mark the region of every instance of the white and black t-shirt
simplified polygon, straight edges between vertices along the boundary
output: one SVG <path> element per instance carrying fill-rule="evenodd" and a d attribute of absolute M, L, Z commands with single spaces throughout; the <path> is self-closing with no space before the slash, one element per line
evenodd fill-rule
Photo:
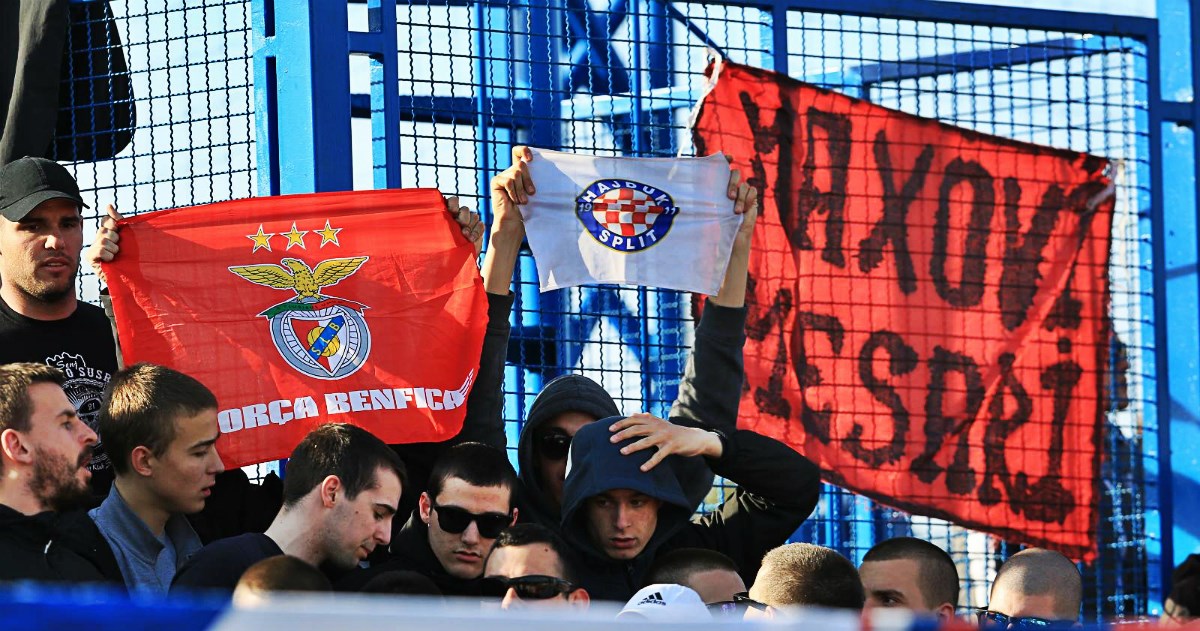
<path fill-rule="evenodd" d="M 103 390 L 117 368 L 116 348 L 109 319 L 100 307 L 80 301 L 74 313 L 65 319 L 50 321 L 36 320 L 16 313 L 0 298 L 0 364 L 18 362 L 43 363 L 61 369 L 66 375 L 64 390 L 85 423 L 94 430 L 98 430 L 98 418 L 102 402 Z M 92 487 L 100 500 L 107 495 L 113 476 L 110 459 L 103 449 L 102 442 L 96 445 L 90 467 L 92 474 Z"/>

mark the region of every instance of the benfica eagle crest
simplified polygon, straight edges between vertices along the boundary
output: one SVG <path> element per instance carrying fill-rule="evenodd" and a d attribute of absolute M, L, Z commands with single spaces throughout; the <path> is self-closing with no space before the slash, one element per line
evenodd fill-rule
<path fill-rule="evenodd" d="M 366 256 L 328 259 L 311 268 L 304 262 L 294 258 L 282 258 L 279 264 L 259 264 L 228 267 L 229 271 L 255 284 L 296 293 L 294 297 L 271 307 L 259 314 L 268 320 L 274 346 L 291 367 L 310 377 L 327 380 L 336 380 L 351 375 L 363 366 L 371 350 L 371 335 L 363 313 L 369 307 L 355 301 L 323 294 L 322 290 L 354 274 L 370 259 Z"/>

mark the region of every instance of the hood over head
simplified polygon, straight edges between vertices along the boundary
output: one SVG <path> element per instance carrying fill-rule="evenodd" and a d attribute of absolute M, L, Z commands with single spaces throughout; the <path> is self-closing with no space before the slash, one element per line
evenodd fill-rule
<path fill-rule="evenodd" d="M 581 375 L 569 374 L 554 379 L 545 386 L 532 403 L 520 435 L 518 449 L 518 468 L 522 492 L 520 500 L 522 516 L 550 526 L 559 523 L 559 514 L 543 489 L 535 462 L 534 434 L 541 425 L 566 412 L 581 412 L 600 419 L 620 415 L 619 411 L 613 399 L 605 389 L 590 378 Z"/>
<path fill-rule="evenodd" d="M 647 462 L 653 452 L 648 449 L 625 455 L 620 453 L 620 449 L 640 439 L 635 438 L 616 443 L 610 442 L 609 426 L 626 417 L 614 416 L 601 419 L 582 428 L 576 435 L 571 445 L 564 488 L 562 523 L 563 535 L 571 544 L 593 556 L 604 556 L 591 541 L 587 531 L 585 503 L 588 498 L 600 493 L 616 489 L 630 489 L 662 501 L 658 514 L 657 528 L 640 556 L 646 558 L 690 519 L 692 508 L 682 490 L 669 458 L 647 473 L 639 469 Z"/>

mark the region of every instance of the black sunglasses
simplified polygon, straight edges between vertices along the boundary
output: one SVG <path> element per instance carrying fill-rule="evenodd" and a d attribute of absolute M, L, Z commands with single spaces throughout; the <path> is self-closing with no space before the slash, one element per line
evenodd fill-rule
<path fill-rule="evenodd" d="M 983 608 L 976 608 L 980 629 L 1005 630 L 1038 630 L 1045 631 L 1053 629 L 1066 629 L 1071 627 L 1072 623 L 1064 621 L 1054 621 L 1033 617 L 1013 617 Z"/>
<path fill-rule="evenodd" d="M 766 611 L 769 606 L 765 604 L 750 598 L 747 592 L 735 593 L 732 600 L 710 603 L 706 605 L 711 615 L 715 617 L 721 617 L 742 618 L 748 609 L 755 609 L 761 611 Z"/>
<path fill-rule="evenodd" d="M 575 591 L 577 587 L 568 581 L 556 577 L 541 575 L 530 575 L 510 578 L 498 576 L 484 578 L 484 585 L 485 595 L 497 597 L 503 597 L 510 588 L 514 590 L 519 598 L 526 600 L 545 600 Z"/>
<path fill-rule="evenodd" d="M 503 530 L 509 526 L 512 520 L 511 514 L 488 512 L 490 513 L 475 514 L 458 507 L 433 503 L 432 508 L 437 511 L 439 527 L 445 532 L 452 534 L 460 534 L 468 528 L 471 522 L 475 522 L 480 536 L 487 539 L 495 539 Z"/>
<path fill-rule="evenodd" d="M 559 461 L 567 458 L 573 437 L 559 429 L 551 429 L 535 431 L 535 444 L 542 457 L 552 461 Z"/>

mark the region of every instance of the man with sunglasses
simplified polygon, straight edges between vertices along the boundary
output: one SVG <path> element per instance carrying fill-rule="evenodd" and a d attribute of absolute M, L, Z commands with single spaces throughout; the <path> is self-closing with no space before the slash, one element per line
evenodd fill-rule
<path fill-rule="evenodd" d="M 501 606 L 504 610 L 528 606 L 568 605 L 585 610 L 591 601 L 587 591 L 578 585 L 578 579 L 566 544 L 552 531 L 533 522 L 513 526 L 503 531 L 497 539 L 487 560 L 485 572 L 486 592 L 502 598 Z"/>
<path fill-rule="evenodd" d="M 504 529 L 515 523 L 518 514 L 512 503 L 516 480 L 516 474 L 504 450 L 480 443 L 463 443 L 447 449 L 434 464 L 426 489 L 419 497 L 418 507 L 400 530 L 390 547 L 391 558 L 386 562 L 353 572 L 336 584 L 338 590 L 357 591 L 373 577 L 384 572 L 399 570 L 415 571 L 431 579 L 446 596 L 480 596 L 484 594 L 482 578 L 486 558 L 494 541 Z"/>
<path fill-rule="evenodd" d="M 565 539 L 581 556 L 581 582 L 594 599 L 626 601 L 641 585 L 648 568 L 657 555 L 679 548 L 701 548 L 716 550 L 730 557 L 746 577 L 754 575 L 764 554 L 787 539 L 815 508 L 819 489 L 819 470 L 813 463 L 779 441 L 743 429 L 725 433 L 678 426 L 649 415 L 641 414 L 626 418 L 613 417 L 583 426 L 572 440 L 564 492 L 562 525 Z M 718 510 L 692 522 L 692 507 L 672 467 L 660 465 L 668 458 L 702 457 L 715 473 L 738 485 Z"/>
<path fill-rule="evenodd" d="M 243 573 L 258 561 L 283 554 L 295 557 L 325 571 L 332 579 L 354 568 L 368 556 L 376 546 L 386 546 L 390 541 L 392 520 L 398 505 L 406 472 L 403 462 L 385 443 L 365 430 L 354 425 L 330 423 L 312 429 L 293 451 L 289 459 L 283 489 L 283 507 L 265 533 L 248 533 L 213 542 L 194 555 L 177 573 L 171 589 L 172 594 L 189 589 L 223 590 L 232 593 Z"/>
<path fill-rule="evenodd" d="M 1068 628 L 1076 624 L 1082 602 L 1082 580 L 1077 566 L 1060 553 L 1043 549 L 1032 548 L 1024 550 L 1009 558 L 999 569 L 992 587 L 988 606 L 978 611 L 980 627 L 986 629 L 1035 629 Z"/>
<path fill-rule="evenodd" d="M 669 416 L 673 424 L 693 427 L 708 427 L 729 431 L 735 430 L 743 376 L 743 349 L 746 318 L 745 298 L 750 245 L 757 205 L 755 189 L 740 181 L 739 173 L 732 170 L 727 193 L 733 204 L 733 212 L 746 217 L 736 239 L 720 292 L 708 299 L 696 330 L 694 347 Z M 573 436 L 585 424 L 621 414 L 612 397 L 601 385 L 582 375 L 563 375 L 547 384 L 532 403 L 520 434 L 518 452 L 521 487 L 518 502 L 524 518 L 558 530 L 567 454 Z M 518 207 L 536 193 L 527 164 L 534 157 L 527 147 L 520 146 L 513 149 L 513 165 L 492 180 L 491 193 L 494 221 L 482 271 L 489 298 L 507 294 L 525 230 Z M 671 463 L 693 510 L 711 490 L 713 477 L 703 459 L 681 459 Z M 482 387 L 477 381 L 472 396 Z M 497 386 L 495 397 L 503 397 Z"/>

